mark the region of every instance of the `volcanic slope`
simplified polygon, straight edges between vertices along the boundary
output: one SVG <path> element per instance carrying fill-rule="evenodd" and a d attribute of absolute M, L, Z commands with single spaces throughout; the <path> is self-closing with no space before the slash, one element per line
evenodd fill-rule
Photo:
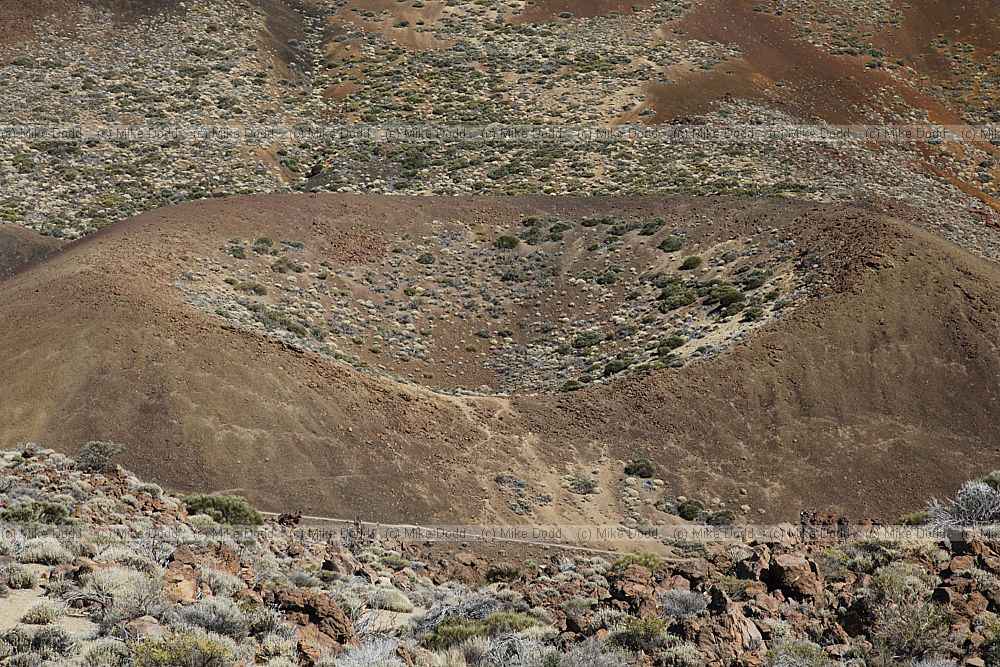
<path fill-rule="evenodd" d="M 14 224 L 0 224 L 0 276 L 8 273 L 25 263 L 39 259 L 54 251 L 62 244 L 58 239 L 44 236 Z"/>
<path fill-rule="evenodd" d="M 743 520 L 793 518 L 802 507 L 889 519 L 1000 464 L 1000 439 L 994 426 L 998 407 L 1000 280 L 995 266 L 903 223 L 906 213 L 779 200 L 655 198 L 428 198 L 305 195 L 211 200 L 152 211 L 76 242 L 0 281 L 0 380 L 4 387 L 0 446 L 38 440 L 71 452 L 89 438 L 130 443 L 123 464 L 178 491 L 224 490 L 241 492 L 265 509 L 397 521 L 519 520 L 524 521 L 655 521 L 669 518 L 627 499 L 622 461 L 641 456 L 654 460 L 665 483 L 655 494 L 718 497 L 731 507 L 750 506 Z M 730 340 L 675 357 L 670 344 L 654 340 L 659 356 L 642 369 L 600 366 L 574 384 L 470 395 L 459 372 L 452 387 L 399 372 L 404 363 L 311 350 L 296 323 L 335 325 L 338 319 L 298 310 L 296 286 L 314 289 L 323 280 L 336 283 L 326 290 L 373 317 L 354 321 L 358 338 L 389 300 L 379 283 L 388 257 L 398 256 L 424 294 L 463 278 L 460 264 L 435 277 L 424 272 L 446 258 L 439 244 L 432 263 L 407 244 L 434 244 L 459 230 L 499 255 L 547 253 L 554 280 L 549 297 L 598 284 L 607 264 L 587 252 L 620 255 L 619 280 L 579 293 L 564 322 L 528 297 L 492 313 L 439 315 L 440 335 L 462 337 L 480 326 L 491 329 L 497 351 L 546 319 L 566 327 L 589 314 L 571 310 L 588 297 L 601 336 L 584 341 L 595 357 L 630 363 L 615 347 L 641 333 L 643 323 L 599 319 L 624 301 L 680 297 L 696 299 L 663 323 L 665 338 L 679 331 L 718 337 L 742 322 L 746 313 L 727 315 L 712 301 L 715 288 L 742 290 L 744 308 L 764 312 Z M 220 284 L 243 294 L 264 317 L 256 323 L 209 310 L 192 295 L 215 294 Z M 487 338 L 474 353 L 455 339 L 427 361 L 432 378 L 446 377 L 456 359 L 486 364 Z M 590 476 L 594 470 L 600 490 L 585 498 L 566 489 L 565 475 Z M 255 288 L 257 256 L 267 253 L 278 282 Z M 685 255 L 701 257 L 704 265 L 672 278 Z M 738 282 L 760 265 L 769 270 L 765 285 Z M 324 264 L 304 266 L 295 253 L 322 252 Z M 366 297 L 344 271 L 373 281 Z M 770 286 L 784 307 L 755 295 Z M 530 220 L 544 221 L 544 238 L 535 238 Z M 597 276 L 572 274 L 590 260 Z M 575 336 L 565 353 L 582 356 Z M 583 246 L 584 234 L 599 234 L 600 241 Z M 675 236 L 684 249 L 670 253 Z"/>

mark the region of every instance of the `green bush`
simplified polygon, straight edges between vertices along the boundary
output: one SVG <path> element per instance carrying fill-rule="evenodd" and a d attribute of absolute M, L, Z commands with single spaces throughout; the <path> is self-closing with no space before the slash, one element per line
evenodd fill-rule
<path fill-rule="evenodd" d="M 69 510 L 61 504 L 52 502 L 28 500 L 0 512 L 0 520 L 5 522 L 26 524 L 33 523 L 40 523 L 54 525 L 65 524 L 69 519 Z"/>
<path fill-rule="evenodd" d="M 486 576 L 487 581 L 492 582 L 507 582 L 509 583 L 519 581 L 523 578 L 524 574 L 522 568 L 515 564 L 502 562 L 491 565 L 487 571 Z"/>
<path fill-rule="evenodd" d="M 661 294 L 659 310 L 664 313 L 695 303 L 698 299 L 698 295 L 694 290 L 686 289 L 666 291 Z"/>
<path fill-rule="evenodd" d="M 305 270 L 304 266 L 286 257 L 282 256 L 275 261 L 271 266 L 272 271 L 284 274 L 290 271 L 297 273 L 303 273 Z"/>
<path fill-rule="evenodd" d="M 134 653 L 134 667 L 222 667 L 232 664 L 236 656 L 236 645 L 229 639 L 206 632 L 194 630 L 184 630 L 159 638 L 147 638 L 131 645 Z"/>
<path fill-rule="evenodd" d="M 425 634 L 422 639 L 423 645 L 432 650 L 444 650 L 472 638 L 486 636 L 486 629 L 483 623 L 472 619 L 461 617 L 447 618 L 430 633 Z"/>
<path fill-rule="evenodd" d="M 424 635 L 422 639 L 425 646 L 433 650 L 444 650 L 470 639 L 477 637 L 488 637 L 503 633 L 512 633 L 538 625 L 538 621 L 528 615 L 512 612 L 496 612 L 486 617 L 482 622 L 464 617 L 455 617 L 447 618 L 430 632 Z"/>
<path fill-rule="evenodd" d="M 685 259 L 680 266 L 681 270 L 691 270 L 699 268 L 703 262 L 702 258 L 697 256 L 692 256 Z"/>
<path fill-rule="evenodd" d="M 515 248 L 520 244 L 520 240 L 513 236 L 505 235 L 499 237 L 494 244 L 496 248 L 503 250 L 510 250 Z"/>
<path fill-rule="evenodd" d="M 783 643 L 768 651 L 764 663 L 769 667 L 825 667 L 831 664 L 830 659 L 819 645 L 803 640 Z"/>
<path fill-rule="evenodd" d="M 643 651 L 647 653 L 651 653 L 666 646 L 669 642 L 667 632 L 668 622 L 655 616 L 647 616 L 642 618 L 630 618 L 623 627 L 611 633 L 608 640 L 611 644 L 633 652 Z"/>
<path fill-rule="evenodd" d="M 691 521 L 695 520 L 705 509 L 704 504 L 699 500 L 689 498 L 680 503 L 677 508 L 677 512 L 680 517 L 686 520 Z"/>
<path fill-rule="evenodd" d="M 234 289 L 249 294 L 254 294 L 260 296 L 267 295 L 268 291 L 265 285 L 254 281 L 242 281 L 234 285 Z"/>
<path fill-rule="evenodd" d="M 676 235 L 670 235 L 661 241 L 658 247 L 661 251 L 668 252 L 675 252 L 681 249 L 683 245 L 683 239 Z"/>
<path fill-rule="evenodd" d="M 608 362 L 604 367 L 603 374 L 606 378 L 626 370 L 633 365 L 633 361 L 626 359 L 615 359 Z"/>
<path fill-rule="evenodd" d="M 513 612 L 496 612 L 487 617 L 483 623 L 486 629 L 487 635 L 491 636 L 503 633 L 510 633 L 515 632 L 539 625 L 539 622 L 534 618 L 525 614 Z"/>
<path fill-rule="evenodd" d="M 0 583 L 4 583 L 7 587 L 17 590 L 25 590 L 35 588 L 38 584 L 38 580 L 36 576 L 30 569 L 19 563 L 7 563 L 0 572 Z"/>
<path fill-rule="evenodd" d="M 656 476 L 657 470 L 655 463 L 648 459 L 643 458 L 631 460 L 625 465 L 625 473 L 630 476 L 645 478 L 652 478 Z"/>
<path fill-rule="evenodd" d="M 426 265 L 435 264 L 436 259 L 432 253 L 425 252 L 418 256 L 416 261 L 421 264 Z"/>
<path fill-rule="evenodd" d="M 922 510 L 901 516 L 897 522 L 898 525 L 913 526 L 925 525 L 928 521 L 929 517 L 927 510 Z"/>
<path fill-rule="evenodd" d="M 661 339 L 658 346 L 659 349 L 674 350 L 684 345 L 686 341 L 683 337 L 674 335 Z"/>
<path fill-rule="evenodd" d="M 743 303 L 745 299 L 742 292 L 730 284 L 722 284 L 712 289 L 705 303 L 717 303 L 722 308 L 728 308 L 735 304 Z"/>
<path fill-rule="evenodd" d="M 662 558 L 653 553 L 644 551 L 638 551 L 619 557 L 612 565 L 612 569 L 623 569 L 632 565 L 639 565 L 650 570 L 655 570 L 661 566 L 663 562 Z"/>
<path fill-rule="evenodd" d="M 597 480 L 587 476 L 574 476 L 569 482 L 568 488 L 573 493 L 581 495 L 588 495 L 596 492 L 599 486 Z"/>
<path fill-rule="evenodd" d="M 184 499 L 184 504 L 189 514 L 204 514 L 209 516 L 218 523 L 233 525 L 262 525 L 263 519 L 259 512 L 249 504 L 247 500 L 240 496 L 200 494 L 189 496 Z"/>
<path fill-rule="evenodd" d="M 717 526 L 735 525 L 736 520 L 736 514 L 731 510 L 727 509 L 712 513 L 707 520 L 708 525 Z"/>
<path fill-rule="evenodd" d="M 85 444 L 77 455 L 75 466 L 78 470 L 96 473 L 105 471 L 110 464 L 111 458 L 125 451 L 125 445 L 108 442 L 91 441 Z"/>
<path fill-rule="evenodd" d="M 380 562 L 384 565 L 396 571 L 401 571 L 412 565 L 411 561 L 405 559 L 395 554 L 387 554 L 381 557 Z"/>
<path fill-rule="evenodd" d="M 746 598 L 746 590 L 751 581 L 740 579 L 731 575 L 719 575 L 713 580 L 713 584 L 719 589 L 725 592 L 728 596 L 734 600 L 741 600 Z"/>
<path fill-rule="evenodd" d="M 51 600 L 41 600 L 27 609 L 21 619 L 22 623 L 30 625 L 48 625 L 57 621 L 65 612 L 65 607 L 60 603 L 55 602 Z"/>
<path fill-rule="evenodd" d="M 606 338 L 601 332 L 592 330 L 582 333 L 575 338 L 572 343 L 573 348 L 578 349 L 585 349 L 598 344 Z"/>

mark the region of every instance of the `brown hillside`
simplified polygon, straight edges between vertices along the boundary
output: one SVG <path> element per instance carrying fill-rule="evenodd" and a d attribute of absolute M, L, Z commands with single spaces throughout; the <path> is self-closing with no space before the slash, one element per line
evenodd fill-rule
<path fill-rule="evenodd" d="M 62 244 L 57 239 L 40 235 L 35 232 L 13 224 L 0 224 L 0 275 L 7 274 L 23 264 L 42 258 L 57 249 Z"/>
<path fill-rule="evenodd" d="M 73 25 L 72 14 L 81 8 L 94 7 L 111 11 L 117 21 L 126 21 L 138 16 L 144 16 L 166 11 L 177 11 L 181 3 L 177 0 L 33 0 L 27 3 L 20 0 L 0 0 L 0 43 L 15 44 L 29 42 L 35 34 L 33 28 L 36 21 L 43 20 L 55 22 L 64 22 L 67 17 L 71 18 L 68 25 Z"/>
<path fill-rule="evenodd" d="M 508 470 L 554 501 L 536 506 L 532 521 L 620 519 L 620 500 L 611 490 L 622 460 L 643 454 L 661 464 L 669 490 L 768 509 L 771 518 L 792 518 L 803 506 L 891 518 L 979 473 L 1000 466 L 1000 443 L 994 425 L 1000 393 L 997 349 L 1000 282 L 995 267 L 874 210 L 776 200 L 391 198 L 310 195 L 214 200 L 154 211 L 91 236 L 0 283 L 0 379 L 6 391 L 0 426 L 5 446 L 32 439 L 68 451 L 90 438 L 130 442 L 125 464 L 177 490 L 237 489 L 266 509 L 408 521 L 515 518 L 494 476 Z M 592 216 L 658 215 L 702 244 L 712 237 L 739 239 L 755 228 L 775 227 L 795 238 L 797 249 L 821 251 L 825 257 L 819 294 L 738 344 L 741 351 L 580 391 L 506 397 L 455 397 L 369 374 L 245 330 L 183 304 L 177 280 L 190 258 L 210 254 L 236 236 L 290 238 L 325 247 L 334 261 L 363 270 L 402 237 L 426 232 L 435 220 L 455 221 L 486 234 L 529 215 Z M 597 468 L 610 489 L 588 504 L 559 487 L 560 474 Z"/>

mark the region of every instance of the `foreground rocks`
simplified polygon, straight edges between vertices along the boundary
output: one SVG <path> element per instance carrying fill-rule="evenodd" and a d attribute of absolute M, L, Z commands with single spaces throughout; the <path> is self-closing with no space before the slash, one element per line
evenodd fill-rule
<path fill-rule="evenodd" d="M 47 628 L 23 623 L 0 631 L 0 658 L 85 660 L 87 665 L 110 664 L 112 654 L 167 667 L 176 651 L 190 651 L 199 659 L 224 658 L 223 664 L 326 667 L 361 664 L 430 666 L 443 663 L 478 667 L 610 664 L 645 666 L 799 665 L 908 663 L 931 658 L 979 667 L 997 664 L 1000 641 L 1000 544 L 981 540 L 837 538 L 803 530 L 805 544 L 789 526 L 783 539 L 673 544 L 671 560 L 642 551 L 613 561 L 568 550 L 542 549 L 516 558 L 495 544 L 406 542 L 378 538 L 374 531 L 309 528 L 288 517 L 259 528 L 228 530 L 203 515 L 188 516 L 181 502 L 144 484 L 112 464 L 91 472 L 51 450 L 33 447 L 0 455 L 9 489 L 0 498 L 8 516 L 68 497 L 61 489 L 76 488 L 76 500 L 62 515 L 47 504 L 47 515 L 76 521 L 69 532 L 41 522 L 7 527 L 0 550 L 0 579 L 8 589 L 36 591 L 29 598 L 57 606 Z M 30 618 L 20 594 L 0 602 L 7 616 Z M 126 498 L 111 540 L 108 524 L 96 522 L 115 507 L 116 498 Z M 157 500 L 133 499 L 140 487 Z"/>

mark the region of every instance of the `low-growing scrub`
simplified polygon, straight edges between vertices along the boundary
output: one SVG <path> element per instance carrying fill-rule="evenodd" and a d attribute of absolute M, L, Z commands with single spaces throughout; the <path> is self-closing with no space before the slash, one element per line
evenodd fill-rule
<path fill-rule="evenodd" d="M 184 499 L 184 504 L 189 514 L 203 514 L 207 515 L 219 523 L 236 526 L 262 525 L 263 519 L 258 511 L 250 505 L 246 499 L 240 496 L 203 494 L 189 496 Z"/>

